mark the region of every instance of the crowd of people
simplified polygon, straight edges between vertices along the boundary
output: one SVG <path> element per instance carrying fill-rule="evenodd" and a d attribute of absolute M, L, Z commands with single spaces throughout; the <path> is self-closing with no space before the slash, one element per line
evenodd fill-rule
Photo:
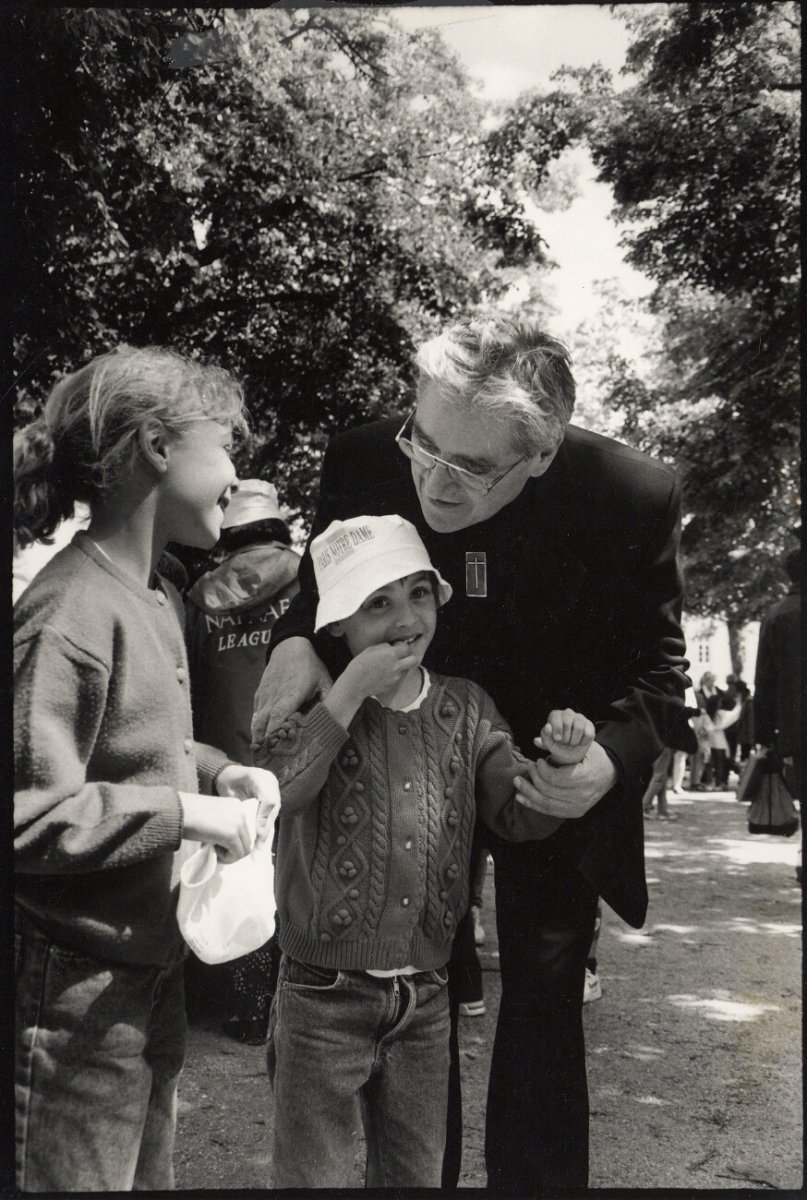
<path fill-rule="evenodd" d="M 501 315 L 459 320 L 419 347 L 413 411 L 336 434 L 324 458 L 317 511 L 303 555 L 293 551 L 274 487 L 261 480 L 237 481 L 230 454 L 245 424 L 243 392 L 231 377 L 166 350 L 119 348 L 59 381 L 39 418 L 15 439 L 15 531 L 19 547 L 49 537 L 82 501 L 90 521 L 25 587 L 15 605 L 16 1179 L 21 1190 L 57 1192 L 171 1188 L 177 1083 L 185 1052 L 184 947 L 175 918 L 180 867 L 201 841 L 235 862 L 274 829 L 275 938 L 228 966 L 222 1019 L 230 1036 L 266 1046 L 275 1109 L 272 1187 L 337 1188 L 349 1182 L 358 1120 L 365 1130 L 367 1186 L 457 1188 L 463 1149 L 457 1022 L 485 1005 L 474 975 L 483 871 L 493 864 L 502 989 L 487 1098 L 485 1150 L 489 1187 L 517 1195 L 588 1184 L 589 1119 L 582 1009 L 595 992 L 601 900 L 637 929 L 646 917 L 642 808 L 666 813 L 665 782 L 689 752 L 693 786 L 718 786 L 734 763 L 747 700 L 737 680 L 730 695 L 705 676 L 688 709 L 678 556 L 680 492 L 674 471 L 644 454 L 570 424 L 576 391 L 566 348 L 531 322 Z M 252 829 L 242 801 L 258 798 L 258 822 Z"/>

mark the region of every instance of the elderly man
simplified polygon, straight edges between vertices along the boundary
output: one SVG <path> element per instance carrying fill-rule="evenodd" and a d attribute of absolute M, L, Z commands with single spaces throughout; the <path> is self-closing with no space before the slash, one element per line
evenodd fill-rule
<path fill-rule="evenodd" d="M 419 349 L 417 405 L 404 421 L 382 420 L 334 437 L 326 453 L 313 537 L 336 517 L 398 513 L 415 524 L 435 564 L 455 589 L 425 663 L 436 670 L 472 678 L 491 694 L 527 754 L 550 708 L 572 706 L 596 721 L 597 739 L 583 763 L 563 769 L 538 761 L 523 792 L 538 810 L 570 819 L 546 841 L 509 845 L 487 835 L 494 862 L 502 989 L 488 1095 L 486 1154 L 489 1187 L 523 1194 L 559 1186 L 586 1186 L 588 1178 L 588 1107 L 582 1015 L 584 974 L 598 894 L 635 928 L 643 924 L 647 907 L 641 799 L 654 761 L 681 706 L 687 681 L 680 623 L 681 581 L 677 565 L 679 489 L 672 469 L 612 440 L 570 426 L 575 390 L 566 348 L 527 321 L 496 315 L 457 322 Z M 301 592 L 273 632 L 271 658 L 257 694 L 253 742 L 308 697 L 327 690 L 339 666 L 312 634 L 316 593 L 308 555 L 300 568 Z M 443 1186 L 456 1187 L 459 1171 L 456 1105 L 450 1122 Z"/>

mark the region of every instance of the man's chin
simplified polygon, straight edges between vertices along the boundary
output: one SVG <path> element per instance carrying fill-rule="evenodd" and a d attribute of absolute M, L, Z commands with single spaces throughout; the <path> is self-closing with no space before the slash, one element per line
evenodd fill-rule
<path fill-rule="evenodd" d="M 430 528 L 435 532 L 448 533 L 455 532 L 472 523 L 468 518 L 468 514 L 464 505 L 450 505 L 435 507 L 428 502 L 421 499 L 421 506 L 423 517 Z"/>

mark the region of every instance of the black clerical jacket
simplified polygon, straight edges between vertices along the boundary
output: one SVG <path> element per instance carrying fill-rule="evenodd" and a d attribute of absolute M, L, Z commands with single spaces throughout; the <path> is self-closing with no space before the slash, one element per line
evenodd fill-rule
<path fill-rule="evenodd" d="M 520 495 L 489 520 L 454 533 L 436 533 L 425 523 L 411 478 L 411 465 L 393 442 L 400 420 L 390 419 L 359 427 L 333 438 L 325 455 L 313 537 L 336 518 L 397 513 L 415 524 L 435 565 L 454 588 L 454 596 L 438 614 L 437 631 L 424 664 L 446 674 L 468 676 L 486 689 L 510 724 L 523 753 L 537 757 L 533 742 L 551 709 L 571 706 L 596 722 L 598 740 L 616 762 L 620 781 L 583 819 L 567 821 L 552 839 L 618 914 L 637 928 L 643 923 L 647 907 L 641 799 L 652 766 L 682 705 L 687 682 L 684 640 L 680 625 L 682 585 L 677 559 L 680 523 L 680 490 L 673 469 L 616 441 L 570 426 L 555 459 L 541 478 L 530 479 Z M 308 551 L 300 568 L 301 592 L 273 630 L 272 647 L 289 636 L 308 636 L 333 673 L 345 665 L 343 643 L 325 633 L 312 637 L 317 592 Z M 474 582 L 484 560 L 487 595 L 473 596 Z"/>

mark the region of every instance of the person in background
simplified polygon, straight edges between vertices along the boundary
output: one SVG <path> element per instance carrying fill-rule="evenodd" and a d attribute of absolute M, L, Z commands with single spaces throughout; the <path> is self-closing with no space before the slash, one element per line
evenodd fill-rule
<path fill-rule="evenodd" d="M 598 948 L 602 927 L 603 914 L 601 901 L 598 897 L 595 918 L 594 932 L 586 963 L 584 983 L 583 1004 L 588 1004 L 601 999 L 603 994 L 601 981 L 598 972 Z"/>
<path fill-rule="evenodd" d="M 533 798 L 547 814 L 574 817 L 547 841 L 514 845 L 488 835 L 494 863 L 502 991 L 487 1104 L 486 1157 L 490 1187 L 520 1194 L 588 1183 L 589 1125 L 582 1000 L 598 894 L 630 924 L 641 927 L 647 908 L 641 798 L 673 714 L 680 708 L 687 679 L 680 619 L 682 584 L 677 562 L 681 491 L 672 469 L 621 444 L 569 424 L 576 392 L 567 350 L 528 318 L 495 313 L 456 321 L 419 348 L 416 406 L 408 416 L 361 426 L 334 437 L 325 453 L 314 538 L 335 518 L 397 512 L 411 521 L 454 590 L 454 599 L 438 627 L 426 666 L 484 686 L 510 725 L 521 750 L 528 753 L 540 715 L 560 702 L 597 720 L 597 736 L 584 763 L 569 769 L 538 762 Z M 253 738 L 256 743 L 303 702 L 327 692 L 340 658 L 313 630 L 318 595 L 309 553 L 301 563 L 301 593 L 273 631 L 271 656 L 256 698 Z M 443 1188 L 456 1188 L 461 1169 L 459 1059 L 455 1038 Z"/>
<path fill-rule="evenodd" d="M 670 775 L 670 790 L 676 796 L 684 791 L 683 783 L 687 762 L 692 760 L 698 749 L 698 742 L 693 723 L 698 714 L 698 705 L 693 687 L 688 687 L 685 697 L 685 705 L 681 719 L 676 724 L 676 733 L 673 744 L 674 752 Z"/>
<path fill-rule="evenodd" d="M 756 742 L 754 714 L 754 700 L 750 688 L 743 683 L 741 693 L 743 704 L 739 720 L 737 724 L 737 736 L 739 752 L 739 763 L 744 766 Z"/>
<path fill-rule="evenodd" d="M 786 557 L 785 566 L 790 579 L 789 592 L 768 610 L 761 624 L 755 676 L 754 705 L 755 731 L 757 743 L 776 753 L 784 763 L 784 777 L 794 797 L 800 800 L 802 796 L 804 731 L 803 720 L 801 606 L 801 555 L 799 550 L 792 550 Z"/>
<path fill-rule="evenodd" d="M 56 384 L 41 416 L 14 437 L 14 529 L 20 546 L 48 537 L 80 500 L 90 506 L 90 525 L 46 563 L 19 598 L 14 611 L 14 797 L 17 1185 L 22 1192 L 161 1190 L 172 1188 L 177 1084 L 185 1053 L 184 948 L 176 917 L 180 866 L 198 842 L 212 844 L 226 862 L 249 854 L 254 838 L 243 799 L 260 800 L 259 838 L 267 836 L 275 801 L 274 781 L 261 769 L 236 763 L 193 738 L 180 598 L 155 568 L 169 538 L 205 548 L 214 545 L 237 477 L 229 454 L 235 429 L 244 428 L 242 389 L 229 376 L 163 349 L 125 347 L 94 359 Z"/>
<path fill-rule="evenodd" d="M 290 532 L 280 510 L 275 486 L 258 478 L 240 481 L 225 512 L 216 554 L 220 562 L 198 578 L 185 597 L 186 639 L 189 662 L 194 730 L 198 740 L 214 745 L 236 760 L 251 760 L 250 731 L 254 694 L 263 672 L 271 628 L 288 607 L 298 588 L 299 555 L 290 548 Z M 224 981 L 224 1030 L 236 1040 L 255 1045 L 265 1041 L 279 958 L 275 937 L 266 946 L 211 971 L 193 963 L 192 973 Z"/>
<path fill-rule="evenodd" d="M 668 778 L 674 751 L 669 747 L 665 747 L 654 763 L 652 776 L 643 798 L 643 806 L 645 817 L 650 818 L 654 817 L 653 805 L 654 799 L 657 803 L 658 818 L 668 821 L 676 821 L 677 817 L 669 811 L 667 799 Z"/>
<path fill-rule="evenodd" d="M 706 702 L 708 715 L 711 722 L 709 733 L 709 741 L 710 755 L 714 770 L 714 789 L 723 791 L 728 787 L 730 756 L 730 749 L 727 737 L 727 730 L 739 720 L 742 707 L 742 698 L 737 692 L 734 699 L 726 692 L 721 692 L 709 697 Z"/>
<path fill-rule="evenodd" d="M 716 710 L 720 694 L 716 686 L 716 680 L 713 672 L 705 672 L 701 677 L 699 686 L 695 693 L 698 711 L 692 722 L 697 741 L 697 747 L 692 757 L 690 776 L 690 791 L 706 791 L 713 790 L 714 769 L 711 752 L 711 743 L 712 721 L 709 711 L 708 701 L 713 700 L 711 707 Z"/>
<path fill-rule="evenodd" d="M 721 706 L 727 709 L 734 706 L 739 699 L 741 703 L 741 712 L 749 689 L 740 676 L 731 673 L 726 676 L 726 699 L 731 700 L 731 705 L 725 703 Z M 733 772 L 739 776 L 739 769 L 737 763 L 737 757 L 739 742 L 738 726 L 740 721 L 738 717 L 738 721 L 726 727 L 725 731 L 728 748 L 728 773 Z"/>

